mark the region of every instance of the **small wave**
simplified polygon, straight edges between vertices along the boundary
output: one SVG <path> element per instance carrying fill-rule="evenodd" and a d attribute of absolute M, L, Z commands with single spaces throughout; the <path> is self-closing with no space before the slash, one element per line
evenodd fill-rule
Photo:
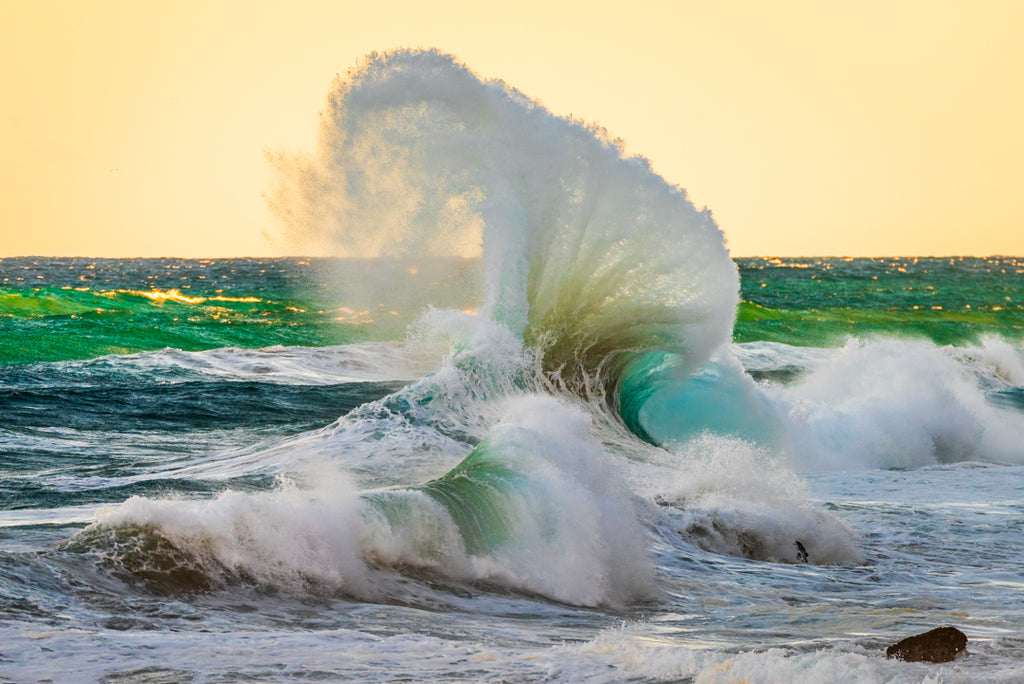
<path fill-rule="evenodd" d="M 662 444 L 685 443 L 706 432 L 748 440 L 779 454 L 785 463 L 802 471 L 877 468 L 910 468 L 975 460 L 1000 463 L 1020 463 L 1024 457 L 1019 445 L 1024 441 L 1024 415 L 1012 409 L 1024 374 L 1024 357 L 1018 348 L 998 338 L 989 338 L 979 346 L 941 347 L 926 340 L 874 339 L 849 341 L 842 349 L 803 349 L 768 343 L 738 345 L 697 374 L 660 383 L 645 403 L 639 418 L 645 430 Z"/>
<path fill-rule="evenodd" d="M 393 382 L 412 381 L 435 369 L 443 356 L 442 349 L 425 345 L 413 346 L 390 342 L 367 342 L 354 344 L 323 347 L 277 346 L 252 349 L 230 347 L 192 352 L 170 349 L 114 357 L 68 365 L 86 372 L 94 365 L 103 366 L 103 372 L 118 371 L 144 374 L 169 379 L 245 381 L 308 386 L 364 382 Z"/>
<path fill-rule="evenodd" d="M 370 568 L 416 569 L 455 580 L 493 583 L 580 605 L 616 603 L 650 594 L 653 569 L 642 544 L 643 534 L 628 497 L 605 463 L 602 447 L 588 439 L 588 418 L 546 397 L 525 397 L 511 403 L 505 418 L 480 445 L 449 473 L 418 486 L 360 492 L 335 474 L 311 490 L 288 485 L 274 492 L 253 494 L 230 492 L 205 502 L 157 501 L 136 497 L 99 515 L 99 522 L 73 538 L 68 550 L 101 554 L 115 571 L 141 580 L 158 591 L 204 591 L 233 582 L 250 582 L 301 591 L 338 592 L 378 599 L 388 583 Z"/>
<path fill-rule="evenodd" d="M 769 452 L 738 439 L 705 434 L 700 437 L 674 447 L 674 473 L 663 473 L 651 487 L 654 499 L 661 503 L 662 528 L 708 551 L 762 561 L 827 565 L 860 563 L 864 561 L 859 536 L 835 514 L 812 505 L 805 483 Z"/>

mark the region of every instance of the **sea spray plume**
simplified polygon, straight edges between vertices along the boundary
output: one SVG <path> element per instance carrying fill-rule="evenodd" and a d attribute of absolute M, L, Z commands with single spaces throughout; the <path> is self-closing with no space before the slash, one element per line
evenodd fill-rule
<path fill-rule="evenodd" d="M 701 365 L 715 347 L 729 340 L 737 299 L 738 279 L 719 230 L 708 211 L 697 211 L 684 191 L 654 174 L 645 158 L 627 156 L 603 129 L 557 116 L 500 81 L 484 81 L 452 57 L 433 50 L 403 50 L 370 56 L 335 81 L 321 123 L 319 146 L 314 157 L 272 155 L 281 179 L 270 203 L 295 239 L 343 257 L 484 255 L 484 312 L 536 347 L 553 384 L 575 392 L 591 390 L 601 394 L 616 386 L 624 365 L 637 354 L 654 348 L 681 353 L 683 372 Z"/>
<path fill-rule="evenodd" d="M 457 97 L 455 91 L 474 94 L 468 83 L 476 78 L 453 65 L 444 79 L 436 72 L 448 62 L 435 60 L 410 73 L 410 65 L 397 63 L 397 55 L 371 54 L 333 82 L 326 109 L 320 116 L 320 137 L 315 156 L 271 154 L 269 159 L 279 172 L 279 184 L 270 199 L 271 207 L 288 229 L 288 237 L 303 247 L 329 255 L 366 258 L 386 256 L 479 256 L 481 233 L 476 217 L 457 222 L 459 192 L 440 174 L 428 174 L 428 166 L 443 160 L 424 157 L 429 137 L 442 133 L 446 125 L 443 114 L 433 118 L 439 130 L 430 131 L 431 113 Z"/>

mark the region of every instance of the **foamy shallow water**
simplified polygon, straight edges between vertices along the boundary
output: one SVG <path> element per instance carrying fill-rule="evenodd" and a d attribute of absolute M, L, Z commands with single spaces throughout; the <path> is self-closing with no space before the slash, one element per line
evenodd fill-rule
<path fill-rule="evenodd" d="M 1024 578 L 1019 561 L 1024 543 L 1024 507 L 1019 500 L 1024 467 L 968 464 L 901 471 L 864 471 L 807 477 L 815 504 L 834 511 L 859 534 L 866 561 L 860 565 L 819 566 L 771 563 L 714 554 L 672 538 L 655 540 L 660 594 L 651 601 L 614 610 L 576 608 L 492 587 L 409 581 L 387 604 L 238 586 L 195 595 L 169 597 L 133 589 L 52 550 L 54 542 L 72 530 L 58 525 L 6 527 L 3 569 L 6 592 L 0 674 L 9 681 L 300 681 L 312 679 L 386 681 L 407 677 L 425 681 L 774 681 L 913 682 L 1016 681 L 1019 677 Z M 949 623 L 969 635 L 968 654 L 947 665 L 906 664 L 884 659 L 884 647 L 904 636 Z M 16 585 L 25 591 L 18 604 L 10 596 Z"/>

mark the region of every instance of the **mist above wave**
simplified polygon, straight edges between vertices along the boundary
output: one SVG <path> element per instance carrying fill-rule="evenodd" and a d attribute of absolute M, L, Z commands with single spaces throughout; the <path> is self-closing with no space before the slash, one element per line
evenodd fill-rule
<path fill-rule="evenodd" d="M 646 158 L 625 156 L 621 144 L 599 127 L 557 116 L 502 81 L 482 79 L 452 57 L 435 50 L 403 50 L 370 56 L 334 82 L 322 120 L 319 144 L 314 155 L 271 155 L 279 177 L 270 202 L 293 239 L 313 250 L 345 256 L 398 258 L 483 255 L 482 315 L 501 323 L 544 352 L 546 369 L 577 378 L 609 365 L 609 356 L 651 347 L 672 347 L 697 366 L 730 334 L 738 295 L 738 279 L 720 231 L 708 211 L 695 208 L 684 191 L 655 174 Z"/>

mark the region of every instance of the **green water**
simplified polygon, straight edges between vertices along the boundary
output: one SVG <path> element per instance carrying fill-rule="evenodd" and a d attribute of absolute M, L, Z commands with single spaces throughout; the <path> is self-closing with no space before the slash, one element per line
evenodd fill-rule
<path fill-rule="evenodd" d="M 0 258 L 0 365 L 80 359 L 169 348 L 196 351 L 225 347 L 259 348 L 277 345 L 318 347 L 401 337 L 433 296 L 441 306 L 476 306 L 473 297 L 461 295 L 477 275 L 474 263 L 444 261 L 418 267 L 406 263 L 287 258 L 271 259 L 154 259 Z"/>
<path fill-rule="evenodd" d="M 80 359 L 169 348 L 196 351 L 223 347 L 328 346 L 377 339 L 399 339 L 426 307 L 472 309 L 480 305 L 481 262 L 472 260 L 396 261 L 349 261 L 334 259 L 154 259 L 0 258 L 0 365 Z M 801 346 L 836 346 L 847 338 L 879 335 L 924 337 L 940 344 L 968 344 L 992 334 L 1011 340 L 1024 339 L 1024 258 L 996 257 L 992 258 L 816 259 L 738 259 L 742 291 L 733 338 L 735 342 L 772 341 Z"/>
<path fill-rule="evenodd" d="M 738 259 L 742 293 L 733 338 L 735 342 L 772 341 L 801 346 L 825 347 L 840 344 L 848 337 L 890 336 L 927 338 L 938 344 L 974 343 L 987 334 L 1014 340 L 1024 338 L 1024 258 L 995 257 L 986 259 L 964 258 L 809 259 Z"/>

